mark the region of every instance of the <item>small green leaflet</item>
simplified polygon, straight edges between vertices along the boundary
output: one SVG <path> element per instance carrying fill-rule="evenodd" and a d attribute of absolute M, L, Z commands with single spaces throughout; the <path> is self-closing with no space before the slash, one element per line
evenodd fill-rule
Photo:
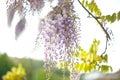
<path fill-rule="evenodd" d="M 116 21 L 116 13 L 113 13 L 111 17 L 111 23 L 112 23 Z"/>
<path fill-rule="evenodd" d="M 120 10 L 117 14 L 117 19 L 119 22 L 120 18 Z"/>
<path fill-rule="evenodd" d="M 101 16 L 102 15 L 101 11 L 94 0 L 92 0 L 92 1 L 88 3 L 88 0 L 82 0 L 82 5 L 86 7 L 93 13 L 97 16 Z"/>
<path fill-rule="evenodd" d="M 106 21 L 112 23 L 116 22 L 114 21 L 119 21 L 120 19 L 120 10 L 118 13 L 114 13 L 111 15 L 105 15 L 101 16 L 102 21 Z"/>

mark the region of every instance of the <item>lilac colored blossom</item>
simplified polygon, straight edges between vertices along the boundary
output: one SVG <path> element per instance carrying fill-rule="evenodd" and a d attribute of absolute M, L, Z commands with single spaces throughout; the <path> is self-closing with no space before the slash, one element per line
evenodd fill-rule
<path fill-rule="evenodd" d="M 40 21 L 39 27 L 40 35 L 42 35 L 45 42 L 44 47 L 45 47 L 45 51 L 46 61 L 50 60 L 51 62 L 51 60 L 58 61 L 70 61 L 71 57 L 70 51 L 76 49 L 79 40 L 78 39 L 78 28 L 76 26 L 76 19 L 73 17 L 76 16 L 73 10 L 72 2 L 66 2 L 66 0 L 57 0 L 59 1 L 57 6 L 54 9 L 53 7 L 53 11 L 49 12 L 47 16 L 48 17 L 46 17 Z M 68 0 L 70 1 L 72 0 Z"/>

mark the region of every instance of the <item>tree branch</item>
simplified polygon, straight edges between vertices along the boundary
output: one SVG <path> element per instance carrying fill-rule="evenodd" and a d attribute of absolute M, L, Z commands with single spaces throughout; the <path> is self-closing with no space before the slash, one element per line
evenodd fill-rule
<path fill-rule="evenodd" d="M 99 19 L 95 17 L 97 16 L 95 16 L 89 11 L 88 11 L 86 7 L 82 5 L 83 4 L 79 1 L 81 0 L 78 0 L 79 4 L 88 12 L 88 14 L 92 16 L 98 23 L 106 35 L 106 38 L 111 40 L 111 37 L 110 36 L 103 26 L 103 24 L 98 20 Z"/>

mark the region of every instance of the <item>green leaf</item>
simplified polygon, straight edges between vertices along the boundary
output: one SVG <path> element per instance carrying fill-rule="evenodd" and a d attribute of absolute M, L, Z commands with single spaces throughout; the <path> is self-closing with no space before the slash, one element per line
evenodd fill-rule
<path fill-rule="evenodd" d="M 96 61 L 100 63 L 103 61 L 101 57 L 102 56 L 96 56 Z"/>
<path fill-rule="evenodd" d="M 111 15 L 105 15 L 101 16 L 102 21 L 106 21 L 112 23 L 116 22 L 114 21 L 119 21 L 120 19 L 120 10 L 118 13 L 114 13 Z"/>
<path fill-rule="evenodd" d="M 116 21 L 116 13 L 113 13 L 111 17 L 111 23 L 112 23 Z"/>
<path fill-rule="evenodd" d="M 102 66 L 98 65 L 98 69 L 100 72 L 101 68 L 101 67 Z"/>
<path fill-rule="evenodd" d="M 93 9 L 95 5 L 94 2 L 94 0 L 92 0 L 90 4 L 89 3 L 89 8 L 92 13 L 93 11 Z"/>
<path fill-rule="evenodd" d="M 105 18 L 105 16 L 101 16 L 102 21 L 105 21 L 106 16 Z"/>
<path fill-rule="evenodd" d="M 88 0 L 87 0 L 85 4 L 86 7 L 88 7 Z"/>
<path fill-rule="evenodd" d="M 111 22 L 111 16 L 109 15 L 107 15 L 106 18 L 107 21 L 110 22 Z"/>
<path fill-rule="evenodd" d="M 117 19 L 119 22 L 120 18 L 120 10 L 117 14 Z"/>
<path fill-rule="evenodd" d="M 89 61 L 92 63 L 94 60 L 94 54 L 89 54 Z"/>
<path fill-rule="evenodd" d="M 112 67 L 110 65 L 109 67 L 110 71 L 113 71 Z"/>
<path fill-rule="evenodd" d="M 93 45 L 91 45 L 89 51 L 91 53 L 93 53 Z"/>
<path fill-rule="evenodd" d="M 86 63 L 82 63 L 80 66 L 79 70 L 81 71 L 84 70 L 85 65 L 84 64 Z"/>
<path fill-rule="evenodd" d="M 79 68 L 80 68 L 80 64 L 78 63 L 75 65 L 75 69 L 78 71 L 80 71 Z"/>
<path fill-rule="evenodd" d="M 87 64 L 87 71 L 90 72 L 92 70 L 91 65 L 92 64 Z"/>
<path fill-rule="evenodd" d="M 97 42 L 98 46 L 100 44 L 100 40 L 98 40 Z"/>
<path fill-rule="evenodd" d="M 102 65 L 101 67 L 101 71 L 104 72 L 108 72 L 109 70 L 109 66 L 107 65 Z"/>
<path fill-rule="evenodd" d="M 89 49 L 89 52 L 92 53 L 96 54 L 98 50 L 98 46 L 100 43 L 100 41 L 95 39 L 94 39 L 92 44 L 91 45 Z"/>
<path fill-rule="evenodd" d="M 92 68 L 91 69 L 91 64 L 87 63 L 86 63 L 84 68 L 84 72 L 90 72 Z"/>
<path fill-rule="evenodd" d="M 84 5 L 85 1 L 83 0 L 82 1 L 82 5 Z"/>
<path fill-rule="evenodd" d="M 75 69 L 80 72 L 81 71 L 84 69 L 84 64 L 82 63 L 78 63 L 75 65 Z"/>
<path fill-rule="evenodd" d="M 91 65 L 90 63 L 91 70 L 94 69 L 96 69 L 96 66 L 93 62 Z"/>
<path fill-rule="evenodd" d="M 78 46 L 78 50 L 81 51 L 82 51 L 84 50 L 80 47 L 82 46 Z"/>
<path fill-rule="evenodd" d="M 95 1 L 93 0 L 89 3 L 86 1 L 86 5 L 85 6 L 91 11 L 89 12 L 93 12 L 95 15 L 96 16 L 101 16 L 102 14 L 101 10 L 99 9 Z"/>
<path fill-rule="evenodd" d="M 87 68 L 88 70 L 87 65 L 88 64 L 84 63 L 84 67 L 82 68 L 84 68 L 84 72 L 87 72 Z"/>
<path fill-rule="evenodd" d="M 106 54 L 102 57 L 104 62 L 108 62 L 108 55 Z"/>

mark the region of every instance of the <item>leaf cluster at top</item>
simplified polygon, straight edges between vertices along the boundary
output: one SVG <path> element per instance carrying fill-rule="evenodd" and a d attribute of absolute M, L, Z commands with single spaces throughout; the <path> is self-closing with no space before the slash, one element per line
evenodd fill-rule
<path fill-rule="evenodd" d="M 119 21 L 120 19 L 120 11 L 116 13 L 114 13 L 110 15 L 111 14 L 106 15 L 102 15 L 102 13 L 100 9 L 97 5 L 95 1 L 93 0 L 90 1 L 92 2 L 88 2 L 88 0 L 82 0 L 82 5 L 86 7 L 92 14 L 93 12 L 95 16 L 100 18 L 102 21 L 106 21 L 112 23 L 116 22 L 114 21 Z"/>

